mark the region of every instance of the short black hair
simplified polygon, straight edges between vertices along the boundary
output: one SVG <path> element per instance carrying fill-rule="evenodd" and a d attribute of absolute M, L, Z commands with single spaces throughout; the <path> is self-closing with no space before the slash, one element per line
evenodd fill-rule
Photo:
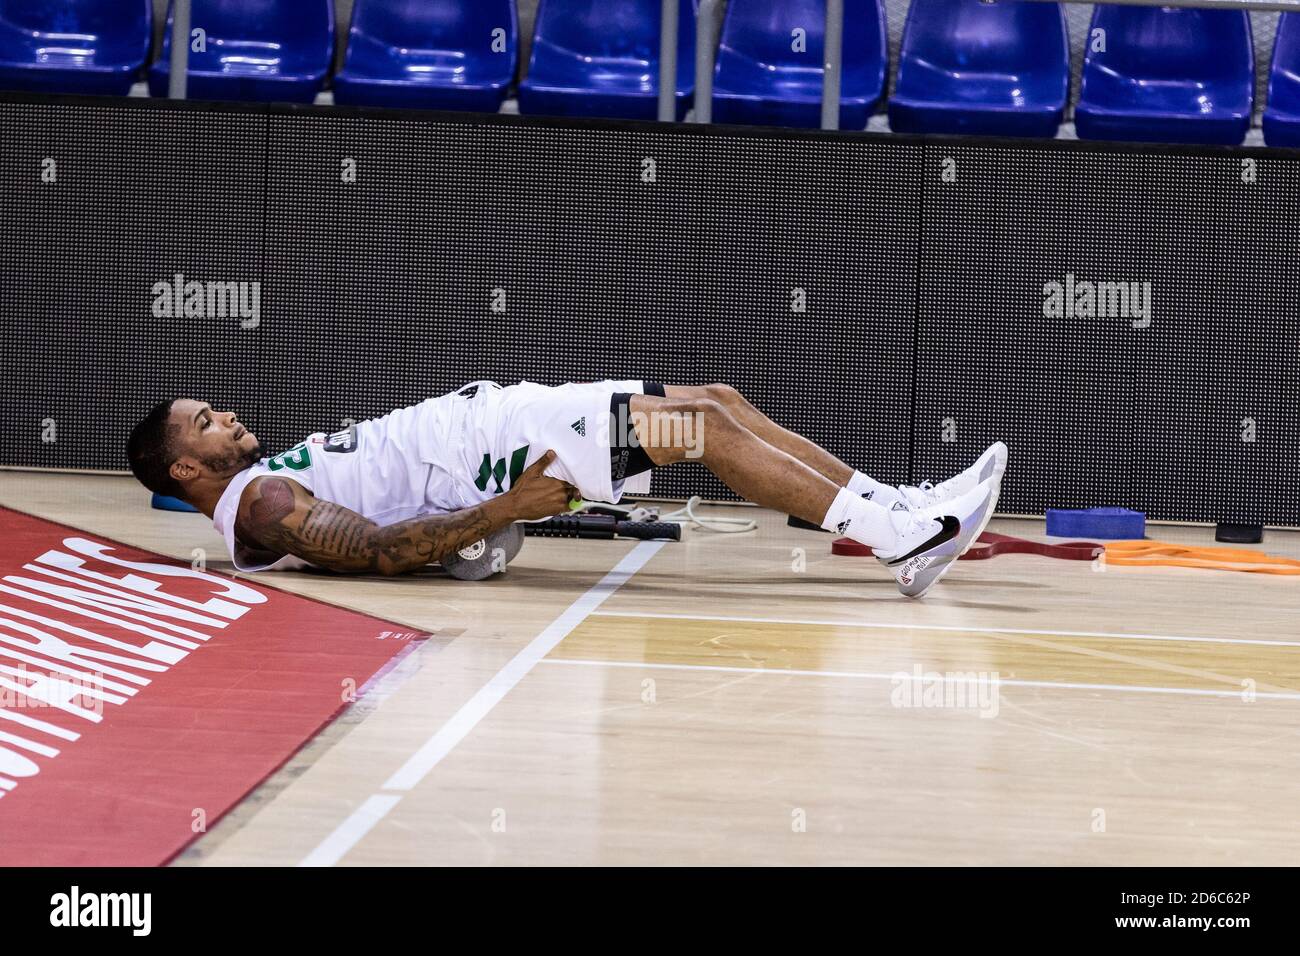
<path fill-rule="evenodd" d="M 154 405 L 147 414 L 132 430 L 127 443 L 127 454 L 132 474 L 149 490 L 157 494 L 184 499 L 184 490 L 168 471 L 176 456 L 175 448 L 178 428 L 170 424 L 170 413 L 175 400 L 166 400 Z"/>

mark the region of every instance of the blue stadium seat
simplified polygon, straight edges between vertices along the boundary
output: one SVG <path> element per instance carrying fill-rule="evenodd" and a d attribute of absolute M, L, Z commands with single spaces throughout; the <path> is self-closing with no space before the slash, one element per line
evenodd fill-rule
<path fill-rule="evenodd" d="M 206 51 L 196 53 L 191 45 L 186 96 L 197 99 L 311 103 L 322 87 L 334 55 L 334 0 L 192 0 L 191 28 L 206 31 Z M 149 85 L 152 96 L 167 96 L 173 6 L 169 3 L 167 26 L 161 55 L 149 70 Z"/>
<path fill-rule="evenodd" d="M 151 43 L 152 7 L 150 0 L 0 0 L 0 88 L 25 91 L 126 95 L 146 61 Z"/>
<path fill-rule="evenodd" d="M 903 38 L 895 92 L 889 103 L 890 126 L 894 131 L 912 133 L 942 133 L 1053 138 L 1062 119 L 1069 91 L 1070 53 L 1064 14 L 1059 4 L 1013 0 L 912 0 Z"/>
<path fill-rule="evenodd" d="M 820 126 L 824 52 L 825 0 L 731 0 L 727 7 L 715 69 L 713 119 L 721 123 L 814 127 Z M 845 7 L 839 128 L 862 130 L 883 94 L 888 54 L 885 14 L 879 0 L 846 0 Z M 796 30 L 802 30 L 803 48 L 796 50 Z"/>
<path fill-rule="evenodd" d="M 1087 139 L 1223 144 L 1240 144 L 1249 129 L 1255 82 L 1252 33 L 1247 13 L 1240 11 L 1108 6 L 1098 5 L 1093 16 L 1092 31 L 1105 30 L 1106 52 L 1087 51 L 1075 117 L 1078 136 Z"/>
<path fill-rule="evenodd" d="M 540 0 L 527 76 L 519 86 L 520 113 L 655 119 L 657 115 L 661 3 L 657 0 Z M 693 91 L 694 60 L 695 0 L 679 0 L 679 41 L 675 99 L 677 120 L 685 117 Z"/>
<path fill-rule="evenodd" d="M 1270 73 L 1266 106 L 1263 118 L 1263 132 L 1267 145 L 1294 147 L 1300 146 L 1300 14 L 1283 13 L 1279 21 Z"/>
<path fill-rule="evenodd" d="M 517 61 L 518 26 L 515 0 L 355 0 L 345 62 L 333 83 L 336 103 L 434 109 L 455 109 L 496 112 L 514 78 Z"/>

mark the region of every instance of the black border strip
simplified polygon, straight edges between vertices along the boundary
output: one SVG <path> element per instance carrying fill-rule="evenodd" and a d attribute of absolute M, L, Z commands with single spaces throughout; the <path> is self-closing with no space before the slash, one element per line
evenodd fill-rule
<path fill-rule="evenodd" d="M 676 136 L 735 137 L 813 141 L 863 142 L 884 145 L 1000 148 L 1032 152 L 1086 152 L 1207 157 L 1236 156 L 1300 161 L 1300 148 L 1261 146 L 1218 146 L 1210 145 L 897 133 L 866 131 L 844 131 L 781 127 L 665 122 L 641 120 L 419 110 L 353 106 L 165 99 L 148 97 L 121 97 L 74 94 L 42 94 L 0 90 L 0 103 L 93 107 L 107 110 L 130 109 L 189 111 L 275 116 L 320 116 L 386 121 L 445 123 L 463 126 L 515 126 L 585 130 L 620 130 Z"/>

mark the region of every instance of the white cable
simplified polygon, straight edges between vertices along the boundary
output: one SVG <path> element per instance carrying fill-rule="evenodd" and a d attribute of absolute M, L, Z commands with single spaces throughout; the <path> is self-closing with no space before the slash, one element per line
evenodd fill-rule
<path fill-rule="evenodd" d="M 721 517 L 701 518 L 695 514 L 694 508 L 703 501 L 700 496 L 692 496 L 683 508 L 660 517 L 660 521 L 684 524 L 703 530 L 719 533 L 742 533 L 757 529 L 757 520 Z"/>
<path fill-rule="evenodd" d="M 657 507 L 638 506 L 631 508 L 616 505 L 600 504 L 596 506 L 603 512 L 620 514 L 625 521 L 648 522 L 662 521 L 689 525 L 697 529 L 721 533 L 742 533 L 755 530 L 757 526 L 757 520 L 720 517 L 701 518 L 694 511 L 695 507 L 703 502 L 701 496 L 691 496 L 682 509 L 660 516 Z"/>

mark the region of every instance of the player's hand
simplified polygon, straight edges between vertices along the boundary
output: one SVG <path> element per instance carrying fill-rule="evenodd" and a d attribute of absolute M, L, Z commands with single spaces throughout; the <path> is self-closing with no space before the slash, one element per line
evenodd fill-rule
<path fill-rule="evenodd" d="M 521 474 L 506 494 L 510 499 L 515 520 L 534 520 L 548 518 L 568 511 L 570 498 L 577 497 L 577 493 L 570 485 L 557 479 L 544 475 L 544 471 L 556 458 L 554 451 L 548 451 Z"/>

